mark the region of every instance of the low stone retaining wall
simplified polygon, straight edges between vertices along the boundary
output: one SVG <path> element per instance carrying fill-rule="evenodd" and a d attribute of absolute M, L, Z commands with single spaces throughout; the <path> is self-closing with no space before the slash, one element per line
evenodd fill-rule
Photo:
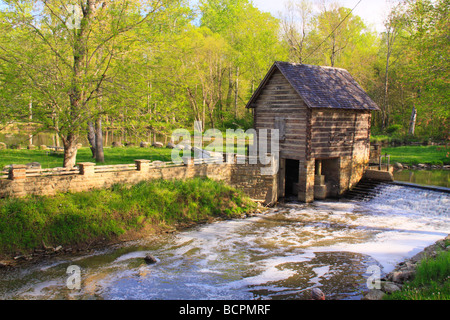
<path fill-rule="evenodd" d="M 245 192 L 250 198 L 270 204 L 276 200 L 277 183 L 276 174 L 270 175 L 263 175 L 260 170 L 266 166 L 258 164 L 238 164 L 234 161 L 220 164 L 212 163 L 194 164 L 194 161 L 190 161 L 185 165 L 176 165 L 158 161 L 152 162 L 148 160 L 135 160 L 135 165 L 97 166 L 93 163 L 79 163 L 78 168 L 71 171 L 59 171 L 41 170 L 41 175 L 35 170 L 28 170 L 24 165 L 13 165 L 8 176 L 0 180 L 0 197 L 21 197 L 29 195 L 52 195 L 63 192 L 78 192 L 101 188 L 108 188 L 116 184 L 135 184 L 141 181 L 146 181 L 156 179 L 187 179 L 197 177 L 207 177 L 214 180 L 222 181 Z"/>

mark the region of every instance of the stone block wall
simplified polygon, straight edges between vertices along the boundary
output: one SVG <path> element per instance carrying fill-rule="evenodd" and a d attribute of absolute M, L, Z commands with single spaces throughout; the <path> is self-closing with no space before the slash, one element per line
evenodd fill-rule
<path fill-rule="evenodd" d="M 19 166 L 11 169 L 11 173 L 8 179 L 0 179 L 0 198 L 9 197 L 21 197 L 29 195 L 53 195 L 63 192 L 79 192 L 102 188 L 108 188 L 116 184 L 135 184 L 142 181 L 157 179 L 187 179 L 197 177 L 207 177 L 214 180 L 222 181 L 241 190 L 253 199 L 269 203 L 276 201 L 277 189 L 277 175 L 261 175 L 261 165 L 240 164 L 233 163 L 229 164 L 206 164 L 194 165 L 190 161 L 188 165 L 174 166 L 151 166 L 149 160 L 137 160 L 135 169 L 107 172 L 96 172 L 94 163 L 79 163 L 79 173 L 42 176 L 26 176 L 26 169 Z"/>
<path fill-rule="evenodd" d="M 298 195 L 298 200 L 304 202 L 309 203 L 314 201 L 314 197 L 315 175 L 315 159 L 301 161 L 299 165 L 299 172 Z"/>
<path fill-rule="evenodd" d="M 366 158 L 357 157 L 342 157 L 340 160 L 340 187 L 339 194 L 342 195 L 346 191 L 352 189 L 361 180 L 364 175 L 364 173 L 368 166 L 368 157 Z"/>
<path fill-rule="evenodd" d="M 261 170 L 265 166 L 249 164 L 235 164 L 230 167 L 230 180 L 229 184 L 244 191 L 252 199 L 263 201 L 267 204 L 275 203 L 278 199 L 278 184 L 277 186 L 278 177 L 277 173 L 269 174 L 262 174 Z"/>

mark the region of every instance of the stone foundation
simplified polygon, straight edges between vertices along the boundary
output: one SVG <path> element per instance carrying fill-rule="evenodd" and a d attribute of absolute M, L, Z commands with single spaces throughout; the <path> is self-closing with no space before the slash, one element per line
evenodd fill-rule
<path fill-rule="evenodd" d="M 312 160 L 302 161 L 300 163 L 299 173 L 298 194 L 298 200 L 304 202 L 308 203 L 314 201 L 315 171 L 315 161 L 313 158 Z"/>
<path fill-rule="evenodd" d="M 307 203 L 315 201 L 313 199 L 321 200 L 330 197 L 336 197 L 340 196 L 353 187 L 361 180 L 368 165 L 367 158 L 347 157 L 338 157 L 340 158 L 322 159 L 313 159 L 305 161 L 300 161 L 298 191 L 298 200 Z"/>

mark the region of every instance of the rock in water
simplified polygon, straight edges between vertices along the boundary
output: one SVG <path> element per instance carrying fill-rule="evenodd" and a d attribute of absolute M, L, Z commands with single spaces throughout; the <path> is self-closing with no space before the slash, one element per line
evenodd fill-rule
<path fill-rule="evenodd" d="M 401 290 L 397 285 L 391 282 L 385 282 L 382 287 L 382 288 L 385 293 L 392 294 L 393 292 Z"/>
<path fill-rule="evenodd" d="M 148 264 L 152 264 L 157 263 L 157 259 L 152 255 L 151 254 L 147 254 L 144 258 L 145 262 Z"/>
<path fill-rule="evenodd" d="M 394 168 L 399 170 L 403 169 L 403 165 L 401 163 L 397 162 L 395 162 L 393 166 L 394 166 Z"/>
<path fill-rule="evenodd" d="M 363 298 L 363 300 L 382 300 L 385 294 L 383 291 L 376 289 L 371 289 Z"/>
<path fill-rule="evenodd" d="M 311 296 L 312 300 L 325 300 L 325 295 L 321 290 L 317 288 L 313 288 L 311 291 Z"/>

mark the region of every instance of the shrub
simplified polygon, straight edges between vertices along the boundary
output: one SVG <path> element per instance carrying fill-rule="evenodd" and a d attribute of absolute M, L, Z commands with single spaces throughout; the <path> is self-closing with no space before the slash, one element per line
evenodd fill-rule
<path fill-rule="evenodd" d="M 393 124 L 395 125 L 391 125 L 387 128 L 386 129 L 386 133 L 390 134 L 391 135 L 396 134 L 394 133 L 398 133 L 403 129 L 402 125 L 398 124 Z"/>

